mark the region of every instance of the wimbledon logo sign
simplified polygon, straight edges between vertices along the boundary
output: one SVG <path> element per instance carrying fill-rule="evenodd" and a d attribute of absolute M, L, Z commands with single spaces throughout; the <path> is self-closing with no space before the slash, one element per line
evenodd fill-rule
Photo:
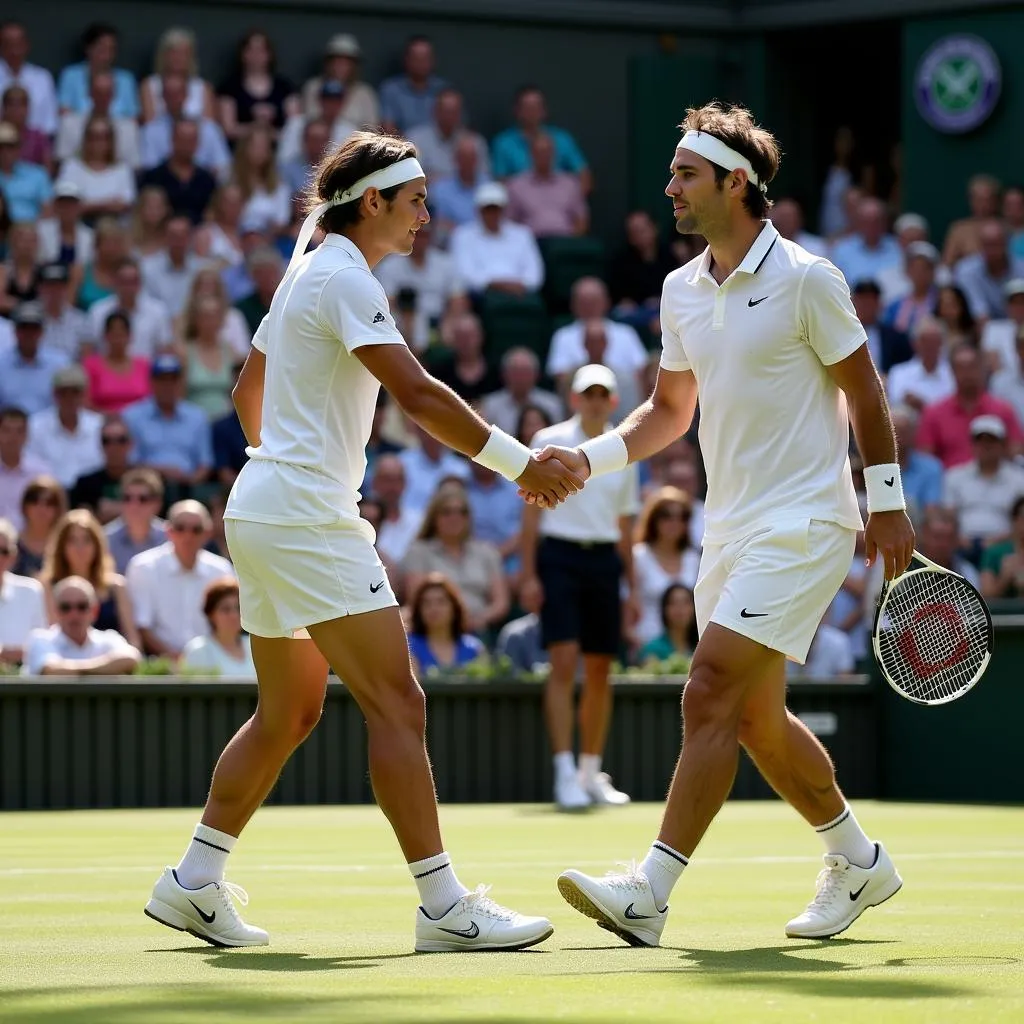
<path fill-rule="evenodd" d="M 963 133 L 976 128 L 990 116 L 998 99 L 1001 86 L 1001 70 L 997 56 L 987 42 L 973 35 L 952 35 L 939 40 L 924 55 L 917 69 L 915 80 L 915 98 L 920 115 L 937 130 L 949 133 Z"/>

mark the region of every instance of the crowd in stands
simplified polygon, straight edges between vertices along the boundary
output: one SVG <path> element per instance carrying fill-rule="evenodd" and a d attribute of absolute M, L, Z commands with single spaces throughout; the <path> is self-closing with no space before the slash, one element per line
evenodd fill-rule
<path fill-rule="evenodd" d="M 52 70 L 32 64 L 27 30 L 9 20 L 0 27 L 0 661 L 32 674 L 123 673 L 154 656 L 198 672 L 254 675 L 222 522 L 226 492 L 248 457 L 230 394 L 256 328 L 267 311 L 304 216 L 303 193 L 323 153 L 361 127 L 402 133 L 416 143 L 427 174 L 432 224 L 419 232 L 411 257 L 387 257 L 376 269 L 407 343 L 440 378 L 493 422 L 528 444 L 539 429 L 571 416 L 569 384 L 578 366 L 601 362 L 616 374 L 621 418 L 651 392 L 659 355 L 658 298 L 665 275 L 701 252 L 698 238 L 664 237 L 648 211 L 630 211 L 618 241 L 590 236 L 591 169 L 571 131 L 550 122 L 544 92 L 526 85 L 511 100 L 513 122 L 489 141 L 474 129 L 468 94 L 435 70 L 431 40 L 415 36 L 404 47 L 402 72 L 375 86 L 361 79 L 362 50 L 350 33 L 329 38 L 316 74 L 301 84 L 278 73 L 272 39 L 258 28 L 246 33 L 223 80 L 204 78 L 191 31 L 169 27 L 156 43 L 152 69 L 140 78 L 118 64 L 118 29 L 94 23 L 81 34 L 82 61 Z M 832 260 L 845 275 L 892 405 L 906 492 L 923 554 L 972 578 L 989 599 L 1024 597 L 1024 193 L 980 173 L 969 184 L 966 215 L 936 239 L 924 218 L 870 195 L 839 163 L 824 182 L 818 235 L 807 230 L 800 202 L 778 196 L 770 216 L 781 234 Z M 544 662 L 536 621 L 518 605 L 520 501 L 513 485 L 445 448 L 407 421 L 382 392 L 368 448 L 361 506 L 405 611 L 413 660 L 423 673 L 504 655 L 521 671 Z M 622 661 L 640 664 L 688 656 L 695 643 L 693 595 L 703 531 L 703 476 L 695 429 L 640 467 L 644 505 L 635 529 L 636 600 L 629 602 Z M 867 570 L 859 547 L 844 585 L 818 631 L 804 674 L 841 675 L 863 664 L 879 572 Z M 564 280 L 573 257 L 583 269 Z"/>

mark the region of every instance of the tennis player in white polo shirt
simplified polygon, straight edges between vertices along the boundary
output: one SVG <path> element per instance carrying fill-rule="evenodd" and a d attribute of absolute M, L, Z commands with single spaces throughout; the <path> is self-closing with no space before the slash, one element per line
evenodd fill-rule
<path fill-rule="evenodd" d="M 357 504 L 380 383 L 414 421 L 443 443 L 556 503 L 582 487 L 582 481 L 558 462 L 538 462 L 521 443 L 483 422 L 461 399 L 423 370 L 395 326 L 384 290 L 370 270 L 389 253 L 410 253 L 417 229 L 428 221 L 424 175 L 411 144 L 388 136 L 356 132 L 318 166 L 314 184 L 318 202 L 300 230 L 291 262 L 256 335 L 233 395 L 251 455 L 232 488 L 225 513 L 225 535 L 239 580 L 242 624 L 250 634 L 259 690 L 258 709 L 232 739 L 218 761 L 205 810 L 179 864 L 160 875 L 145 912 L 160 922 L 220 946 L 266 945 L 267 932 L 242 921 L 231 898 L 242 891 L 224 880 L 224 867 L 242 829 L 266 797 L 291 753 L 311 731 L 322 713 L 329 663 L 358 703 L 367 723 L 370 772 L 375 797 L 394 829 L 421 898 L 415 919 L 415 948 L 421 952 L 521 948 L 545 940 L 553 930 L 547 919 L 516 914 L 461 884 L 441 840 L 434 784 L 425 744 L 424 695 L 412 673 L 400 610 L 374 544 L 374 530 L 359 515 Z M 317 225 L 327 233 L 318 249 L 305 253 Z M 372 930 L 377 920 L 349 921 L 345 929 Z"/>
<path fill-rule="evenodd" d="M 701 635 L 683 697 L 684 742 L 657 840 L 636 870 L 599 879 L 571 870 L 559 877 L 559 889 L 569 903 L 633 945 L 657 945 L 666 922 L 668 895 L 732 787 L 741 744 L 769 783 L 816 829 L 828 850 L 812 904 L 785 926 L 790 937 L 827 937 L 843 931 L 866 909 L 894 895 L 902 882 L 884 848 L 865 835 L 836 784 L 832 762 L 815 736 L 785 708 L 785 659 L 803 663 L 819 622 L 846 576 L 861 525 L 848 457 L 850 420 L 865 464 L 869 515 L 865 531 L 867 559 L 883 558 L 888 579 L 905 570 L 913 553 L 914 533 L 904 507 L 894 436 L 882 387 L 843 278 L 834 266 L 780 236 L 767 217 L 766 187 L 778 170 L 780 154 L 775 140 L 742 108 L 711 105 L 687 111 L 666 194 L 672 199 L 678 232 L 702 234 L 709 244 L 701 255 L 667 277 L 662 298 L 663 352 L 655 392 L 615 431 L 587 441 L 576 450 L 549 450 L 584 475 L 608 472 L 653 455 L 689 428 L 699 394 L 701 409 L 699 434 L 708 477 L 705 544 L 694 598 Z"/>

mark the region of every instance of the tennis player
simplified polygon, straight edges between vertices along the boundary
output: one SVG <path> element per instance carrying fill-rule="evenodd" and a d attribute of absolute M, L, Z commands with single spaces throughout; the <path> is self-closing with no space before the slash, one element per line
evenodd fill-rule
<path fill-rule="evenodd" d="M 245 892 L 224 880 L 225 863 L 246 823 L 267 796 L 289 756 L 321 717 L 329 664 L 357 701 L 367 721 L 371 780 L 375 797 L 392 824 L 420 894 L 415 923 L 415 948 L 421 952 L 521 948 L 545 940 L 554 930 L 545 918 L 522 916 L 490 900 L 483 885 L 471 893 L 458 879 L 441 839 L 432 773 L 425 745 L 425 697 L 411 671 L 407 641 L 395 596 L 374 546 L 374 530 L 359 516 L 356 503 L 380 383 L 410 417 L 437 439 L 555 504 L 582 487 L 582 481 L 557 461 L 538 462 L 520 442 L 481 421 L 454 393 L 423 371 L 397 329 L 386 298 L 370 269 L 389 253 L 409 254 L 417 230 L 428 221 L 424 173 L 409 142 L 385 136 L 357 132 L 318 166 L 314 186 L 317 203 L 299 233 L 292 260 L 256 335 L 233 395 L 251 457 L 234 484 L 225 513 L 226 540 L 239 578 L 243 626 L 250 632 L 259 688 L 258 708 L 225 748 L 216 767 L 206 808 L 181 861 L 158 879 L 145 912 L 158 921 L 223 947 L 267 944 L 267 932 L 243 922 L 231 898 L 247 903 Z M 320 246 L 305 254 L 317 225 L 327 234 Z"/>
<path fill-rule="evenodd" d="M 699 434 L 707 471 L 706 536 L 694 599 L 701 634 L 682 699 L 684 739 L 659 834 L 643 862 L 633 871 L 597 879 L 572 870 L 559 877 L 559 889 L 570 904 L 633 945 L 657 945 L 666 921 L 669 893 L 732 788 L 741 744 L 768 782 L 816 829 L 827 850 L 814 901 L 785 927 L 789 937 L 827 937 L 846 930 L 865 909 L 889 899 L 903 884 L 884 848 L 865 834 L 836 784 L 832 761 L 818 740 L 785 706 L 785 659 L 803 663 L 818 624 L 848 572 L 857 531 L 864 527 L 868 562 L 883 558 L 887 579 L 904 571 L 911 558 L 915 537 L 904 507 L 894 436 L 882 387 L 843 278 L 833 265 L 780 236 L 767 217 L 766 187 L 779 169 L 778 143 L 743 108 L 712 104 L 688 111 L 665 193 L 672 199 L 678 232 L 704 235 L 709 247 L 665 280 L 662 299 L 663 350 L 655 393 L 615 430 L 570 449 L 544 449 L 585 476 L 612 472 L 657 453 L 689 427 L 699 395 L 701 403 Z M 864 461 L 869 517 L 863 527 L 848 460 L 850 420 Z"/>

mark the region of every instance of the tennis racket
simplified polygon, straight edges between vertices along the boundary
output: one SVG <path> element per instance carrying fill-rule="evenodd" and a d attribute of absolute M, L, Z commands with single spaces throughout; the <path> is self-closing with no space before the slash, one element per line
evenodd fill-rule
<path fill-rule="evenodd" d="M 872 633 L 875 658 L 885 678 L 897 693 L 913 702 L 929 705 L 948 703 L 966 694 L 980 679 L 988 667 L 993 649 L 993 625 L 989 609 L 977 589 L 960 575 L 932 562 L 915 551 L 909 569 L 894 580 L 884 582 L 878 599 Z"/>

